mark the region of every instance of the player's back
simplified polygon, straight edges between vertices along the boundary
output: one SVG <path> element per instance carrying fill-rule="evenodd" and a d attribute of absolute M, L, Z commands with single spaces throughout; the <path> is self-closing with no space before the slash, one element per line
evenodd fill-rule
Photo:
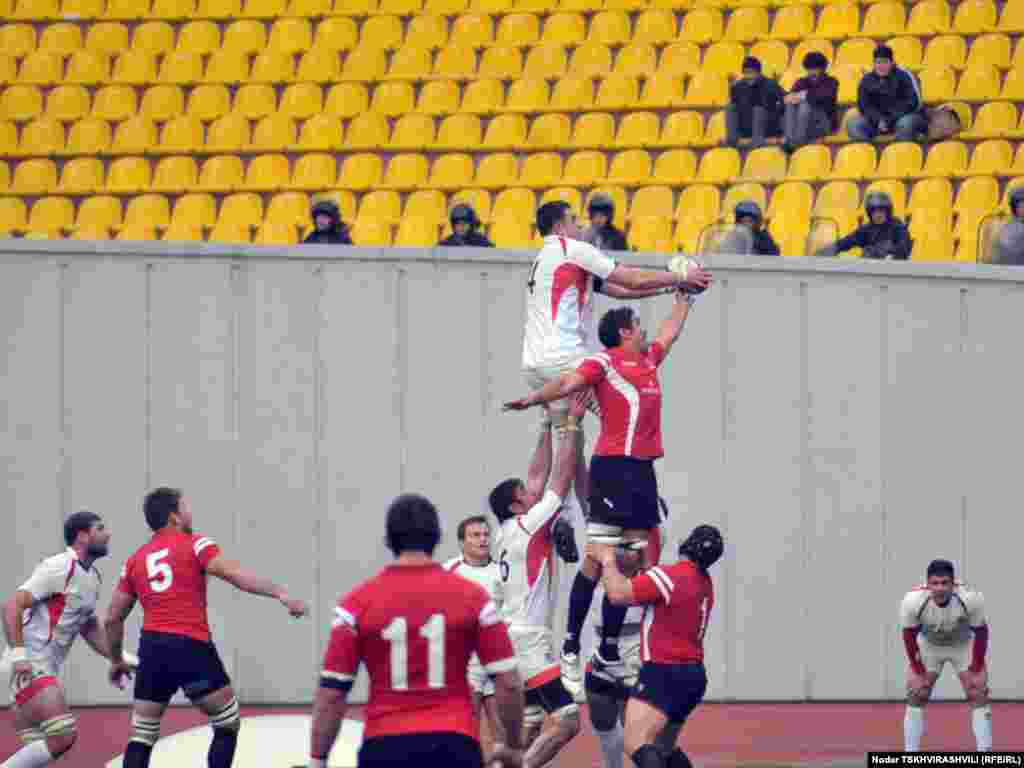
<path fill-rule="evenodd" d="M 210 630 L 207 615 L 207 583 L 205 566 L 220 553 L 219 547 L 209 538 L 200 534 L 191 534 L 168 528 L 157 533 L 128 559 L 123 569 L 120 589 L 137 597 L 144 611 L 143 631 L 183 635 L 202 642 L 210 642 Z"/>
<path fill-rule="evenodd" d="M 644 619 L 643 638 L 643 659 L 659 663 L 703 662 L 703 640 L 714 603 L 713 585 L 709 576 L 688 559 L 668 566 L 655 566 L 644 573 L 651 578 L 663 599 L 650 607 Z"/>

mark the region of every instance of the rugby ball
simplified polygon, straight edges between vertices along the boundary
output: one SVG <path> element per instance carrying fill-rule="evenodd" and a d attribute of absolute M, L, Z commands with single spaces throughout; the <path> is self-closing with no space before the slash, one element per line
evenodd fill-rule
<path fill-rule="evenodd" d="M 703 267 L 704 265 L 692 258 L 682 255 L 678 255 L 670 259 L 668 266 L 669 270 L 683 277 L 688 277 L 692 271 Z M 684 292 L 692 294 L 699 294 L 704 292 L 707 288 L 694 285 L 687 285 L 682 287 Z"/>

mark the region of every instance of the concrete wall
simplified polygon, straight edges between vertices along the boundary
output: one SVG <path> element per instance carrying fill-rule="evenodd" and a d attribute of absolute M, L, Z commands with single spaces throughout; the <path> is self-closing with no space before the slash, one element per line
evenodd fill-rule
<path fill-rule="evenodd" d="M 216 639 L 247 703 L 309 701 L 336 598 L 388 560 L 382 540 L 384 507 L 399 491 L 424 491 L 440 505 L 447 531 L 441 555 L 455 554 L 454 523 L 484 509 L 484 495 L 499 478 L 525 472 L 537 417 L 500 414 L 500 403 L 525 391 L 519 372 L 524 283 L 531 253 L 509 253 L 338 249 L 330 260 L 286 250 L 193 245 L 8 242 L 0 246 L 0 334 L 3 338 L 0 506 L 11 534 L 0 539 L 0 580 L 7 595 L 41 557 L 58 549 L 63 514 L 84 506 L 102 512 L 114 529 L 112 557 L 100 564 L 109 591 L 121 563 L 147 537 L 139 500 L 155 484 L 181 485 L 193 499 L 197 527 L 238 557 L 311 599 L 313 621 L 292 622 L 278 605 L 213 585 L 210 606 Z M 904 671 L 896 608 L 933 556 L 951 557 L 989 599 L 994 696 L 1024 697 L 1024 658 L 1010 651 L 1024 632 L 1013 565 L 1024 527 L 1017 516 L 1017 437 L 1024 432 L 1019 407 L 1024 273 L 996 267 L 790 260 L 746 261 L 721 257 L 713 262 L 719 284 L 700 301 L 663 377 L 667 455 L 658 472 L 673 514 L 673 543 L 699 521 L 719 523 L 727 536 L 728 556 L 716 569 L 718 600 L 708 636 L 709 696 L 721 699 L 880 699 L 901 697 Z M 74 703 L 116 703 L 126 698 L 105 684 L 105 666 L 81 646 L 66 671 Z M 640 305 L 649 326 L 667 310 L 669 298 Z M 629 258 L 636 263 L 664 263 L 652 256 Z M 958 693 L 947 679 L 939 693 Z"/>

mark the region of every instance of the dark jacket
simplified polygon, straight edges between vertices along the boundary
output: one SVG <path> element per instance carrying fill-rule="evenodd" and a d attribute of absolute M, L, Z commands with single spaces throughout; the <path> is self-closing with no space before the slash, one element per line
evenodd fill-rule
<path fill-rule="evenodd" d="M 737 112 L 737 126 L 741 135 L 750 136 L 753 130 L 753 108 L 758 107 L 764 108 L 768 114 L 766 129 L 767 136 L 778 133 L 785 107 L 784 101 L 785 93 L 776 81 L 762 76 L 753 81 L 740 79 L 733 83 L 730 90 L 730 100 Z"/>
<path fill-rule="evenodd" d="M 304 239 L 303 244 L 328 244 L 353 245 L 348 228 L 344 223 L 339 221 L 335 223 L 334 227 L 330 229 L 321 231 L 315 229 Z"/>
<path fill-rule="evenodd" d="M 465 237 L 461 237 L 453 233 L 453 234 L 439 242 L 438 246 L 449 247 L 495 247 L 493 243 L 483 235 L 475 231 L 470 231 Z"/>
<path fill-rule="evenodd" d="M 894 218 L 881 225 L 870 223 L 865 224 L 849 235 L 840 239 L 835 245 L 834 250 L 836 254 L 844 252 L 856 247 L 860 247 L 865 258 L 883 259 L 887 257 L 903 260 L 909 259 L 912 248 L 912 241 L 905 225 L 899 220 Z"/>
<path fill-rule="evenodd" d="M 629 249 L 625 234 L 611 224 L 609 224 L 599 230 L 594 227 L 589 228 L 584 235 L 583 240 L 593 245 L 597 248 L 604 251 L 625 251 Z"/>
<path fill-rule="evenodd" d="M 818 80 L 813 80 L 807 76 L 797 80 L 790 91 L 794 93 L 807 91 L 806 101 L 810 106 L 826 113 L 829 117 L 834 132 L 839 126 L 839 121 L 837 107 L 837 100 L 839 85 L 838 79 L 826 74 Z"/>
<path fill-rule="evenodd" d="M 762 228 L 753 231 L 753 255 L 768 256 L 780 256 L 780 249 L 769 232 L 766 229 Z"/>
<path fill-rule="evenodd" d="M 995 264 L 1024 266 L 1024 222 L 1014 218 L 1002 227 L 996 237 L 991 261 Z"/>
<path fill-rule="evenodd" d="M 918 86 L 912 75 L 904 69 L 894 66 L 888 77 L 883 78 L 873 71 L 866 73 L 860 83 L 858 93 L 858 111 L 873 126 L 877 126 L 881 120 L 887 120 L 890 128 L 901 117 L 918 112 L 923 107 Z"/>

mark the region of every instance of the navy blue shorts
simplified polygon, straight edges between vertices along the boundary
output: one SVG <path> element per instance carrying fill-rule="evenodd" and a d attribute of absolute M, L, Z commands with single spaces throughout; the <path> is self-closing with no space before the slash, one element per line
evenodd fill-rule
<path fill-rule="evenodd" d="M 142 631 L 138 650 L 139 666 L 135 676 L 134 696 L 136 700 L 150 701 L 167 704 L 180 688 L 191 701 L 196 701 L 230 684 L 230 680 L 214 645 L 181 635 Z"/>
<path fill-rule="evenodd" d="M 441 766 L 445 768 L 482 768 L 483 758 L 479 742 L 463 734 L 438 732 L 381 736 L 364 741 L 358 753 L 358 768 L 404 768 L 416 766 Z"/>
<path fill-rule="evenodd" d="M 703 663 L 667 664 L 648 662 L 642 666 L 637 683 L 632 692 L 633 697 L 645 700 L 666 715 L 671 723 L 682 724 L 703 699 L 707 686 L 707 676 Z"/>
<path fill-rule="evenodd" d="M 589 479 L 590 485 L 590 504 L 589 521 L 628 529 L 651 530 L 658 527 L 661 519 L 658 487 L 653 460 L 614 456 L 595 456 L 591 458 Z"/>

